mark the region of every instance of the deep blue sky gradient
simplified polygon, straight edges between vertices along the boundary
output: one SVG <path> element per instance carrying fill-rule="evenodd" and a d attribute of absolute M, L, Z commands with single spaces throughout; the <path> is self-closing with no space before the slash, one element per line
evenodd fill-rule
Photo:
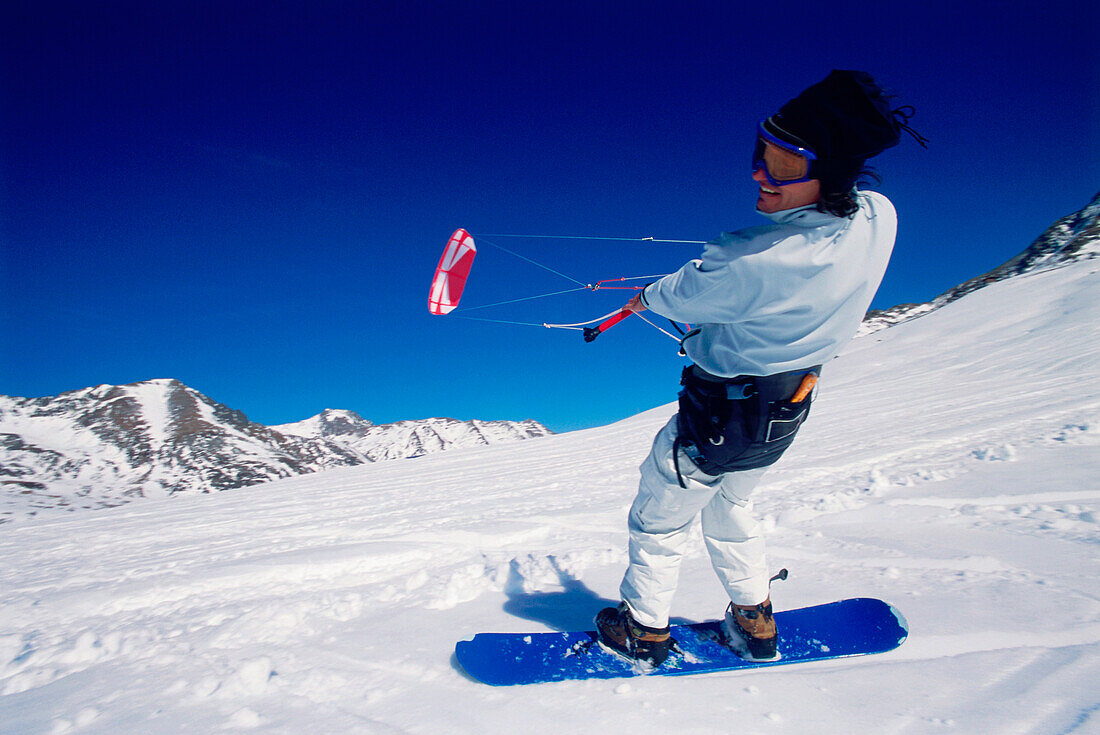
<path fill-rule="evenodd" d="M 299 420 L 328 407 L 354 409 L 375 422 L 427 417 L 539 419 L 557 431 L 602 424 L 675 399 L 680 361 L 672 341 L 634 319 L 586 345 L 578 333 L 428 315 L 427 287 L 445 240 L 459 225 L 473 232 L 707 239 L 722 231 L 761 223 L 748 166 L 755 122 L 833 68 L 864 68 L 918 111 L 911 124 L 932 142 L 927 152 L 909 138 L 874 161 L 901 216 L 896 252 L 874 306 L 923 301 L 1014 256 L 1056 219 L 1082 206 L 1100 189 L 1100 65 L 1094 39 L 1100 15 L 1091 2 L 1030 3 L 424 2 L 15 2 L 0 10 L 0 394 L 37 396 L 95 385 L 173 376 L 266 424 Z M 671 271 L 699 252 L 693 245 L 540 239 L 495 241 L 582 282 Z M 573 282 L 483 244 L 463 307 L 571 288 Z M 611 311 L 630 294 L 580 293 L 469 312 L 469 316 L 542 323 L 579 321 Z"/>

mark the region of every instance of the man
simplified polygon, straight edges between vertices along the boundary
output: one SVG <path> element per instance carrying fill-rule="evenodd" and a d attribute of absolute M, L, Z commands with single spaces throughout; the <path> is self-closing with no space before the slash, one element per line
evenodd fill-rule
<path fill-rule="evenodd" d="M 602 644 L 645 665 L 660 666 L 672 648 L 668 620 L 681 560 L 693 519 L 701 513 L 703 534 L 714 568 L 731 598 L 724 625 L 731 649 L 752 660 L 776 659 L 778 634 L 772 614 L 762 531 L 752 514 L 750 495 L 766 470 L 788 448 L 809 410 L 819 370 L 853 337 L 885 272 L 896 235 L 896 212 L 886 196 L 854 188 L 867 159 L 898 143 L 901 128 L 924 143 L 906 124 L 912 108 L 890 111 L 888 97 L 867 73 L 835 70 L 758 125 L 752 177 L 759 185 L 756 209 L 774 224 L 723 234 L 707 244 L 702 257 L 643 289 L 626 307 L 636 312 L 648 309 L 673 320 L 700 325 L 683 339 L 683 348 L 694 364 L 683 372 L 678 414 L 659 432 L 641 469 L 640 489 L 629 513 L 629 566 L 620 587 L 621 605 L 603 610 L 595 618 Z"/>

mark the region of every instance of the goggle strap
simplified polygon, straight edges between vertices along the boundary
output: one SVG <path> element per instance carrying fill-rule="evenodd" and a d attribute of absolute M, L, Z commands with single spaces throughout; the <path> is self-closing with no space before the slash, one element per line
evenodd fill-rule
<path fill-rule="evenodd" d="M 784 129 L 774 122 L 774 118 L 770 117 L 760 122 L 759 127 L 760 134 L 768 141 L 786 150 L 803 156 L 812 161 L 818 158 L 809 144 Z M 774 132 L 768 128 L 774 128 Z M 786 137 L 781 139 L 780 135 Z"/>

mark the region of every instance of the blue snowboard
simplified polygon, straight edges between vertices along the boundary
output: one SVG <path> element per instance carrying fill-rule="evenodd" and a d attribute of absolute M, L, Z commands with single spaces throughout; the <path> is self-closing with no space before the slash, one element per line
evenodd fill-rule
<path fill-rule="evenodd" d="M 721 620 L 672 627 L 671 632 L 679 647 L 665 663 L 653 671 L 652 675 L 681 675 L 789 664 L 886 652 L 901 646 L 908 634 L 908 626 L 901 613 L 884 601 L 868 598 L 854 598 L 831 603 L 775 613 L 779 634 L 779 660 L 756 663 L 742 659 L 722 644 Z M 583 679 L 604 679 L 635 676 L 644 673 L 635 665 L 597 645 L 594 632 L 550 632 L 546 633 L 481 633 L 457 643 L 455 653 L 457 661 L 470 676 L 486 684 L 501 686 Z"/>

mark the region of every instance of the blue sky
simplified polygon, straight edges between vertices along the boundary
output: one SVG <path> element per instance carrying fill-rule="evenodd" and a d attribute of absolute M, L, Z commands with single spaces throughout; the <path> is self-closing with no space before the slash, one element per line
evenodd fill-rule
<path fill-rule="evenodd" d="M 557 431 L 603 424 L 675 399 L 680 362 L 673 341 L 634 319 L 587 345 L 576 333 L 428 315 L 427 294 L 432 271 L 451 231 L 705 240 L 722 231 L 760 224 L 749 165 L 755 122 L 834 68 L 865 69 L 918 111 L 911 124 L 932 142 L 928 151 L 908 140 L 874 160 L 901 220 L 895 254 L 874 306 L 923 301 L 1014 256 L 1056 219 L 1082 206 L 1100 189 L 1100 63 L 1094 42 L 1099 13 L 1087 3 L 956 3 L 420 2 L 8 2 L 0 28 L 0 394 L 38 396 L 95 385 L 173 376 L 267 425 L 303 419 L 327 407 L 352 409 L 377 422 L 428 417 L 538 419 Z M 581 281 L 669 272 L 698 254 L 697 245 L 540 239 L 497 242 Z M 482 246 L 462 304 L 467 307 L 572 287 L 572 282 L 502 251 Z M 570 322 L 605 314 L 627 299 L 624 292 L 578 293 L 470 313 L 501 320 Z"/>

